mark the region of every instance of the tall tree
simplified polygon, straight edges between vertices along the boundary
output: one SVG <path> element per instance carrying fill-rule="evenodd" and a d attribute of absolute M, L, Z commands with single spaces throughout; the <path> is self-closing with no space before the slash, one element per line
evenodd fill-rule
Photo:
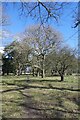
<path fill-rule="evenodd" d="M 32 26 L 25 30 L 25 36 L 26 36 L 24 40 L 24 41 L 28 42 L 28 43 L 32 48 L 32 53 L 37 56 L 38 60 L 37 58 L 38 61 L 37 62 L 39 63 L 39 67 L 41 67 L 42 71 L 42 77 L 46 76 L 45 75 L 45 69 L 44 71 L 45 62 L 45 58 L 47 54 L 51 52 L 54 48 L 59 43 L 62 38 L 60 33 L 56 30 L 52 28 L 49 26 L 43 26 L 45 27 L 38 25 L 34 25 L 36 26 Z"/>
<path fill-rule="evenodd" d="M 30 49 L 28 45 L 24 43 L 19 41 L 19 42 L 14 41 L 14 43 L 13 41 L 10 45 L 6 46 L 5 50 L 5 54 L 8 56 L 10 56 L 14 59 L 11 61 L 13 66 L 14 66 L 14 72 L 18 75 L 20 75 L 22 71 L 22 68 L 23 70 L 26 66 L 28 62 L 28 56 L 30 53 Z"/>

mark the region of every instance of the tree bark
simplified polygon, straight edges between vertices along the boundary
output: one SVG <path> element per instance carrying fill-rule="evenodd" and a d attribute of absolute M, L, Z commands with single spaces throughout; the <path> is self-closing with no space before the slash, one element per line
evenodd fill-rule
<path fill-rule="evenodd" d="M 7 69 L 7 75 L 9 75 L 9 71 Z"/>

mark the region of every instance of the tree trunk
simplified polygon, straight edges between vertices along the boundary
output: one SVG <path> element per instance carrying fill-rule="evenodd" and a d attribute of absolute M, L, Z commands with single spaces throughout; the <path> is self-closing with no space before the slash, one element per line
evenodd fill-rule
<path fill-rule="evenodd" d="M 64 81 L 64 75 L 61 75 L 61 81 Z"/>
<path fill-rule="evenodd" d="M 20 62 L 17 70 L 17 75 L 20 76 L 21 74 L 21 69 Z"/>
<path fill-rule="evenodd" d="M 5 72 L 3 70 L 2 74 L 4 77 Z"/>
<path fill-rule="evenodd" d="M 7 75 L 9 75 L 9 71 L 7 69 Z"/>
<path fill-rule="evenodd" d="M 37 77 L 39 77 L 39 69 L 37 72 Z"/>
<path fill-rule="evenodd" d="M 43 68 L 42 73 L 42 78 L 46 77 L 45 76 L 45 70 Z"/>
<path fill-rule="evenodd" d="M 19 74 L 20 76 L 19 71 L 17 68 L 16 75 L 19 76 Z"/>
<path fill-rule="evenodd" d="M 9 72 L 7 72 L 7 75 L 9 75 Z"/>
<path fill-rule="evenodd" d="M 42 78 L 45 77 L 45 68 L 44 70 L 45 63 L 44 65 L 45 59 L 45 55 L 43 55 L 42 67 Z"/>
<path fill-rule="evenodd" d="M 18 76 L 22 75 L 21 74 L 21 69 L 19 69 L 18 72 Z"/>

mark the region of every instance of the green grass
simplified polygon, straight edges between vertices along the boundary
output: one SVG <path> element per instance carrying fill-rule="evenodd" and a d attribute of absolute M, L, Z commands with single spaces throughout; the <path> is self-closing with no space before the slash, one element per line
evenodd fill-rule
<path fill-rule="evenodd" d="M 29 81 L 27 81 L 27 77 L 25 75 L 21 76 L 3 76 L 2 79 L 2 102 L 3 100 L 2 105 L 3 117 L 18 118 L 33 118 L 40 117 L 38 118 L 45 117 L 49 118 L 51 117 L 56 118 L 54 117 L 65 118 L 79 118 L 80 113 L 79 110 L 79 98 L 78 98 L 80 90 L 78 88 L 78 77 L 76 76 L 66 76 L 64 81 L 62 82 L 60 82 L 60 77 L 48 77 L 42 78 L 32 77 L 31 76 Z M 1 90 L 1 85 L 0 88 Z"/>

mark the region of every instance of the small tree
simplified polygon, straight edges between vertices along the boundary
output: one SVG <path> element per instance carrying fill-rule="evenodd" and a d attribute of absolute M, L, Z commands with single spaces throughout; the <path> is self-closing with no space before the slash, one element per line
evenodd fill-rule
<path fill-rule="evenodd" d="M 58 72 L 61 78 L 61 81 L 64 81 L 64 77 L 66 70 L 70 69 L 74 70 L 72 69 L 76 66 L 76 62 L 75 59 L 76 59 L 74 55 L 74 52 L 69 49 L 65 47 L 66 48 L 62 48 L 60 51 L 53 53 L 49 56 L 50 60 L 50 65 L 51 69 Z"/>

